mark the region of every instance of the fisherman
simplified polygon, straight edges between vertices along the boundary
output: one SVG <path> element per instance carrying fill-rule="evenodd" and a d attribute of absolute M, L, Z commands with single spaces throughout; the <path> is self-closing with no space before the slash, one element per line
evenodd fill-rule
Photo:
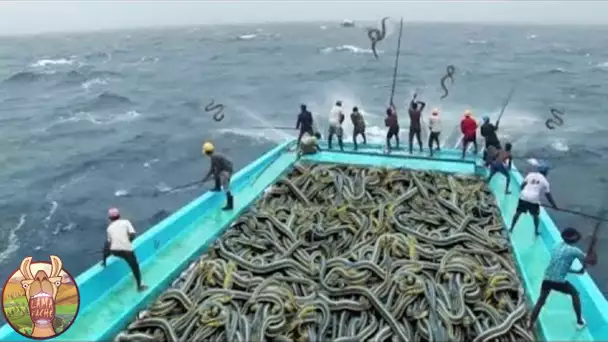
<path fill-rule="evenodd" d="M 215 187 L 210 191 L 217 192 L 222 191 L 222 187 L 226 194 L 227 204 L 221 209 L 225 211 L 233 209 L 233 197 L 230 190 L 230 181 L 233 170 L 233 164 L 225 157 L 219 154 L 215 153 L 215 148 L 213 144 L 209 142 L 205 142 L 202 148 L 203 154 L 209 157 L 211 162 L 211 166 L 209 171 L 202 181 L 203 184 L 213 176 L 215 181 Z"/>
<path fill-rule="evenodd" d="M 361 113 L 359 112 L 358 107 L 354 107 L 351 114 L 351 119 L 353 126 L 353 139 L 354 149 L 356 150 L 358 149 L 357 140 L 357 136 L 360 135 L 363 137 L 363 143 L 366 144 L 365 125 L 365 121 Z"/>
<path fill-rule="evenodd" d="M 440 144 L 439 139 L 442 127 L 441 122 L 441 118 L 439 114 L 439 109 L 435 108 L 432 112 L 432 114 L 429 118 L 429 132 L 430 132 L 428 140 L 428 145 L 430 152 L 430 156 L 432 157 L 434 152 L 433 147 L 433 143 L 436 143 L 437 147 L 437 151 L 440 151 Z"/>
<path fill-rule="evenodd" d="M 399 126 L 397 113 L 396 108 L 392 102 L 390 106 L 386 111 L 385 126 L 388 127 L 388 130 L 386 138 L 387 152 L 391 152 L 391 145 L 390 141 L 393 136 L 396 141 L 396 148 L 399 149 Z"/>
<path fill-rule="evenodd" d="M 464 116 L 464 117 L 461 121 L 460 125 L 463 136 L 462 141 L 462 158 L 465 158 L 466 153 L 469 143 L 473 143 L 474 149 L 474 154 L 477 154 L 478 150 L 476 139 L 476 131 L 478 126 L 476 120 L 471 117 L 471 110 L 466 110 Z"/>
<path fill-rule="evenodd" d="M 132 242 L 136 236 L 136 232 L 133 226 L 129 220 L 121 218 L 119 210 L 116 208 L 110 208 L 108 211 L 108 216 L 110 223 L 107 228 L 107 237 L 104 248 L 102 266 L 106 268 L 106 260 L 109 255 L 113 255 L 122 259 L 125 260 L 130 267 L 136 281 L 137 289 L 140 292 L 146 290 L 147 286 L 142 283 L 140 270 L 136 256 L 133 250 Z"/>
<path fill-rule="evenodd" d="M 490 146 L 494 146 L 499 150 L 501 149 L 501 145 L 499 140 L 497 136 L 497 132 L 499 124 L 498 120 L 495 125 L 492 124 L 488 116 L 483 116 L 483 123 L 480 128 L 480 133 L 485 139 L 485 143 L 484 158 L 485 160 L 485 155 L 487 150 Z"/>
<path fill-rule="evenodd" d="M 303 155 L 307 155 L 314 154 L 322 150 L 321 149 L 318 144 L 318 140 L 322 139 L 321 138 L 321 134 L 318 132 L 314 132 L 316 133 L 312 136 L 306 133 L 303 137 L 298 151 L 297 158 L 298 159 Z"/>
<path fill-rule="evenodd" d="M 509 194 L 512 192 L 509 191 L 510 179 L 509 173 L 512 167 L 512 156 L 511 151 L 512 147 L 511 143 L 506 143 L 504 151 L 503 149 L 497 150 L 494 145 L 490 145 L 489 147 L 497 152 L 489 151 L 487 152 L 492 154 L 492 159 L 489 164 L 490 164 L 490 174 L 488 179 L 488 183 L 496 173 L 500 173 L 506 177 L 506 181 L 505 194 Z"/>
<path fill-rule="evenodd" d="M 549 171 L 549 167 L 543 162 L 537 167 L 537 172 L 532 172 L 527 175 L 522 184 L 518 203 L 509 232 L 511 234 L 521 214 L 528 212 L 532 215 L 535 228 L 535 235 L 539 235 L 540 195 L 544 194 L 551 205 L 555 208 L 557 207 L 550 192 L 550 184 L 546 177 Z"/>
<path fill-rule="evenodd" d="M 585 270 L 585 265 L 595 265 L 597 257 L 594 251 L 590 251 L 588 255 L 573 245 L 581 239 L 581 235 L 575 228 L 567 227 L 561 234 L 563 241 L 558 243 L 553 249 L 551 253 L 551 257 L 541 287 L 539 298 L 532 311 L 528 327 L 532 330 L 536 322 L 538 315 L 551 291 L 556 291 L 571 296 L 574 310 L 577 320 L 577 327 L 579 330 L 585 327 L 586 322 L 582 319 L 581 310 L 581 303 L 579 294 L 577 290 L 566 278 L 568 273 L 583 274 Z M 575 270 L 571 269 L 571 264 L 576 258 L 583 264 L 583 268 L 579 270 Z"/>
<path fill-rule="evenodd" d="M 417 97 L 417 94 L 414 94 L 409 107 L 410 126 L 409 131 L 409 151 L 411 155 L 413 152 L 413 140 L 415 136 L 419 146 L 420 153 L 422 152 L 421 129 L 421 116 L 426 104 L 421 101 L 415 101 Z"/>
<path fill-rule="evenodd" d="M 295 128 L 300 130 L 298 138 L 298 147 L 304 133 L 308 133 L 309 135 L 313 135 L 313 117 L 311 113 L 307 109 L 306 105 L 302 104 L 300 113 L 298 115 L 297 123 Z"/>
<path fill-rule="evenodd" d="M 329 119 L 328 145 L 328 149 L 332 149 L 332 144 L 333 136 L 335 135 L 337 136 L 339 145 L 341 150 L 343 151 L 343 131 L 342 124 L 344 121 L 345 117 L 344 113 L 342 109 L 342 101 L 337 101 L 335 105 L 330 112 Z"/>

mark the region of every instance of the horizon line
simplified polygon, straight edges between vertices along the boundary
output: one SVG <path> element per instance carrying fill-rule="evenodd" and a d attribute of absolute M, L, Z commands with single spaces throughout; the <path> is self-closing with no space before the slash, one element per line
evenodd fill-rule
<path fill-rule="evenodd" d="M 39 36 L 69 34 L 80 34 L 110 32 L 131 30 L 136 31 L 159 29 L 169 29 L 190 28 L 214 26 L 244 26 L 267 25 L 296 24 L 323 24 L 334 23 L 338 25 L 343 21 L 317 20 L 292 20 L 290 21 L 267 21 L 245 22 L 204 23 L 196 24 L 179 24 L 139 25 L 102 28 L 63 29 L 31 32 L 11 33 L 0 33 L 0 37 L 5 38 L 29 36 Z M 404 21 L 404 25 L 412 24 L 417 25 L 433 24 L 444 25 L 470 25 L 493 26 L 521 26 L 544 27 L 601 27 L 608 26 L 608 23 L 588 23 L 566 22 L 562 23 L 556 22 L 545 22 L 541 23 L 537 22 L 515 21 L 435 21 L 415 20 L 413 21 Z M 356 24 L 357 22 L 368 23 L 378 21 L 374 19 L 343 19 L 352 21 Z M 354 28 L 361 28 L 359 25 Z"/>

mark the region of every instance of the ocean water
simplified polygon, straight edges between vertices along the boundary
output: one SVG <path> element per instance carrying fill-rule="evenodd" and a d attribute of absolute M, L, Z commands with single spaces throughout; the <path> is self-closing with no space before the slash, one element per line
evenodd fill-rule
<path fill-rule="evenodd" d="M 382 115 L 390 92 L 398 23 L 392 22 L 386 39 L 378 44 L 379 60 L 374 59 L 367 36 L 363 28 L 341 28 L 335 23 L 274 24 L 243 26 L 214 26 L 60 34 L 0 38 L 0 249 L 0 276 L 8 276 L 26 255 L 45 260 L 52 253 L 60 256 L 71 273 L 78 274 L 100 260 L 105 234 L 107 208 L 117 205 L 141 233 L 206 190 L 210 185 L 157 195 L 162 191 L 201 178 L 210 166 L 199 154 L 203 140 L 213 140 L 220 152 L 230 156 L 239 169 L 278 143 L 295 136 L 295 131 L 252 128 L 295 125 L 300 103 L 307 103 L 323 129 L 332 103 L 341 99 L 347 107 L 363 108 L 371 141 L 383 141 Z M 608 149 L 606 108 L 608 104 L 608 27 L 548 27 L 405 24 L 396 98 L 401 114 L 415 90 L 430 108 L 439 107 L 444 118 L 444 145 L 456 144 L 456 127 L 462 112 L 469 107 L 477 118 L 486 115 L 496 117 L 511 86 L 517 87 L 501 124 L 501 136 L 513 143 L 519 166 L 524 169 L 528 158 L 548 159 L 552 166 L 552 192 L 559 206 L 596 214 L 604 204 L 608 186 L 604 178 Z M 602 290 L 608 293 L 606 268 L 608 233 L 599 236 L 599 264 L 591 272 Z M 552 213 L 559 226 L 575 226 L 588 235 L 594 222 L 569 214 Z M 458 69 L 449 96 L 442 101 L 439 81 L 450 63 Z M 565 112 L 563 126 L 550 131 L 544 126 L 552 106 Z M 224 120 L 218 123 L 203 109 L 211 100 L 225 105 Z"/>

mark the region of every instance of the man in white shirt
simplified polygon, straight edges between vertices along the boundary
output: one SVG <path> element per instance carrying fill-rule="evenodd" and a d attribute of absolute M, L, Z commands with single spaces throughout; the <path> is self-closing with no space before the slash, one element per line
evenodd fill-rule
<path fill-rule="evenodd" d="M 340 148 L 343 152 L 343 133 L 342 124 L 345 118 L 345 116 L 342 107 L 342 101 L 337 101 L 335 105 L 330 112 L 329 119 L 328 147 L 330 149 L 332 148 L 332 144 L 333 136 L 337 135 Z"/>
<path fill-rule="evenodd" d="M 107 238 L 103 253 L 103 259 L 102 266 L 106 267 L 106 259 L 110 254 L 123 259 L 127 262 L 131 269 L 135 278 L 137 286 L 137 290 L 141 292 L 145 290 L 148 287 L 142 283 L 140 269 L 134 252 L 133 251 L 132 241 L 134 240 L 136 232 L 130 221 L 125 219 L 121 219 L 120 214 L 117 208 L 112 208 L 108 210 L 108 216 L 110 223 L 107 229 Z"/>
<path fill-rule="evenodd" d="M 521 214 L 528 212 L 532 215 L 535 227 L 535 236 L 539 235 L 540 196 L 544 194 L 551 205 L 555 208 L 557 207 L 550 193 L 550 184 L 546 177 L 549 170 L 549 168 L 545 163 L 541 163 L 538 167 L 537 172 L 529 173 L 525 178 L 521 186 L 519 201 L 509 232 L 511 234 Z"/>
<path fill-rule="evenodd" d="M 440 151 L 440 146 L 439 137 L 442 129 L 441 120 L 439 113 L 439 109 L 435 108 L 432 113 L 432 114 L 429 118 L 429 129 L 430 133 L 429 135 L 428 144 L 430 152 L 430 156 L 432 157 L 434 152 L 433 147 L 433 143 L 435 142 L 437 146 L 437 151 Z"/>

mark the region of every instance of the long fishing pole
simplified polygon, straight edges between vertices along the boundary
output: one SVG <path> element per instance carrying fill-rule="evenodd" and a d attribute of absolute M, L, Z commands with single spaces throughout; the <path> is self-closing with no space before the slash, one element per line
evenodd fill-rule
<path fill-rule="evenodd" d="M 599 222 L 608 222 L 608 219 L 598 216 L 596 216 L 588 214 L 578 211 L 561 208 L 554 208 L 553 206 L 545 204 L 541 204 L 543 207 L 557 211 L 559 211 L 564 212 L 583 217 L 591 219 L 596 220 Z"/>
<path fill-rule="evenodd" d="M 396 85 L 396 81 L 398 68 L 398 64 L 400 53 L 400 46 L 402 34 L 403 24 L 403 18 L 401 18 L 400 25 L 400 29 L 398 39 L 397 51 L 396 56 L 395 62 L 394 69 L 392 84 L 392 88 L 390 97 L 389 106 L 393 105 L 394 96 Z"/>
<path fill-rule="evenodd" d="M 498 124 L 500 121 L 513 95 L 515 90 L 515 86 L 513 86 L 510 91 L 505 102 L 503 106 L 496 122 L 498 126 Z"/>

